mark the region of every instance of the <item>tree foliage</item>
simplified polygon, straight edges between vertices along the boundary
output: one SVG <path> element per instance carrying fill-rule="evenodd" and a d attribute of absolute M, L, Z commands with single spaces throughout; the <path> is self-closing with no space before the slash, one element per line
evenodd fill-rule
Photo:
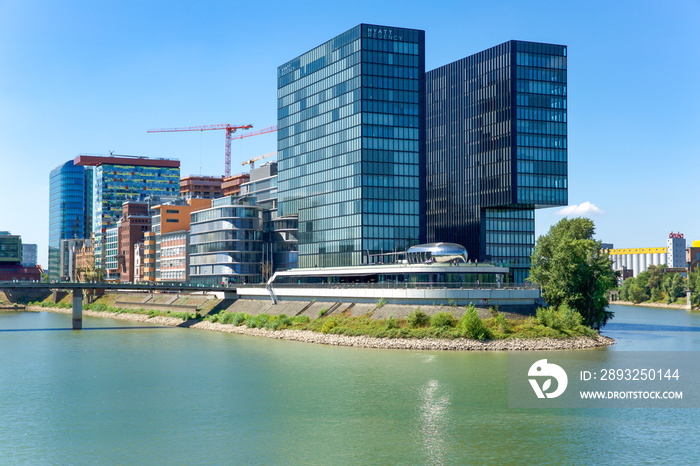
<path fill-rule="evenodd" d="M 564 219 L 550 228 L 547 234 L 538 238 L 531 258 L 532 264 L 528 281 L 541 285 L 544 300 L 551 306 L 558 308 L 563 304 L 580 313 L 587 325 L 597 327 L 604 325 L 607 320 L 613 316 L 612 311 L 607 310 L 609 292 L 617 287 L 618 273 L 612 270 L 612 264 L 607 254 L 601 253 L 601 242 L 593 239 L 595 228 L 592 220 L 585 218 Z"/>
<path fill-rule="evenodd" d="M 690 272 L 688 283 L 689 288 L 691 292 L 691 304 L 696 307 L 700 307 L 700 271 L 696 271 L 691 273 Z"/>

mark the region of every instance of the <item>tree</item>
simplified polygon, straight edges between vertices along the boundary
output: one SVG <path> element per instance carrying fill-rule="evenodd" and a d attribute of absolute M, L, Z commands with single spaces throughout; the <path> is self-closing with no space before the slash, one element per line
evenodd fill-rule
<path fill-rule="evenodd" d="M 558 307 L 564 304 L 580 313 L 587 325 L 598 328 L 614 315 L 612 311 L 607 310 L 609 292 L 617 287 L 619 273 L 612 270 L 612 263 L 607 254 L 601 253 L 601 242 L 593 239 L 595 230 L 593 221 L 586 218 L 569 219 L 565 218 L 551 228 L 547 234 L 538 238 L 531 258 L 532 264 L 528 281 L 541 285 L 544 300 L 551 306 Z"/>
<path fill-rule="evenodd" d="M 632 285 L 636 284 L 636 281 L 634 277 L 628 277 L 622 284 L 620 290 L 620 299 L 623 301 L 628 301 L 630 300 L 629 295 L 629 289 L 630 289 Z"/>
<path fill-rule="evenodd" d="M 689 288 L 691 292 L 691 304 L 696 307 L 700 306 L 700 271 L 696 271 L 689 274 Z"/>
<path fill-rule="evenodd" d="M 685 280 L 680 273 L 672 273 L 674 274 L 669 274 L 664 277 L 663 284 L 663 288 L 667 295 L 667 303 L 672 303 L 685 294 L 686 287 L 685 284 Z"/>

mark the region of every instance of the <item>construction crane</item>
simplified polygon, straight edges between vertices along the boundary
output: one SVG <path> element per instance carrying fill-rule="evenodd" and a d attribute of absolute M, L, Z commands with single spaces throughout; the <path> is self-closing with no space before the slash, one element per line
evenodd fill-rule
<path fill-rule="evenodd" d="M 148 133 L 165 132 L 197 131 L 216 130 L 226 130 L 225 161 L 225 176 L 229 177 L 231 173 L 231 144 L 232 134 L 238 130 L 247 130 L 253 127 L 252 125 L 238 125 L 221 124 L 217 125 L 209 125 L 192 127 L 176 128 L 168 128 L 148 130 Z"/>
<path fill-rule="evenodd" d="M 254 163 L 257 161 L 277 154 L 276 150 L 275 152 L 273 152 L 261 155 L 262 156 L 255 157 L 247 161 L 243 162 L 242 161 L 242 165 L 250 164 L 252 170 L 254 167 Z"/>
<path fill-rule="evenodd" d="M 247 133 L 231 138 L 233 139 L 242 139 L 248 137 L 274 132 L 278 130 L 278 126 L 272 126 L 274 127 L 269 127 L 258 131 Z"/>

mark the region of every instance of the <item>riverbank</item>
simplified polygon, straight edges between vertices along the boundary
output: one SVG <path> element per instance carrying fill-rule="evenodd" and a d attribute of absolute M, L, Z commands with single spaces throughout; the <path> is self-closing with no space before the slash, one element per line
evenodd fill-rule
<path fill-rule="evenodd" d="M 610 304 L 616 304 L 628 306 L 648 307 L 657 308 L 676 309 L 689 311 L 694 309 L 688 309 L 688 306 L 683 304 L 652 303 L 652 302 L 635 303 L 628 301 L 614 301 Z"/>
<path fill-rule="evenodd" d="M 586 349 L 607 346 L 615 343 L 612 339 L 599 335 L 594 338 L 584 337 L 557 339 L 552 338 L 530 339 L 512 339 L 480 341 L 461 338 L 455 339 L 439 339 L 429 338 L 419 339 L 397 338 L 376 338 L 365 336 L 353 336 L 319 333 L 306 330 L 270 330 L 203 321 L 193 322 L 171 317 L 161 316 L 150 317 L 144 314 L 101 312 L 82 310 L 85 316 L 125 320 L 159 325 L 184 327 L 217 332 L 230 333 L 335 346 L 346 346 L 366 348 L 424 350 L 479 351 L 515 351 Z M 45 311 L 61 313 L 72 313 L 71 309 L 50 308 L 38 306 L 27 306 L 28 311 Z"/>

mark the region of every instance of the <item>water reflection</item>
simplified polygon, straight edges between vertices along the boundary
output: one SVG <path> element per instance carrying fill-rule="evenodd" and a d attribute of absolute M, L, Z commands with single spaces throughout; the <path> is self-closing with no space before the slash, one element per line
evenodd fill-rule
<path fill-rule="evenodd" d="M 440 393 L 439 385 L 437 380 L 430 380 L 421 390 L 421 399 L 419 429 L 425 455 L 428 463 L 435 464 L 443 464 L 445 459 L 446 451 L 446 434 L 448 417 L 447 415 L 450 401 L 448 396 Z"/>

